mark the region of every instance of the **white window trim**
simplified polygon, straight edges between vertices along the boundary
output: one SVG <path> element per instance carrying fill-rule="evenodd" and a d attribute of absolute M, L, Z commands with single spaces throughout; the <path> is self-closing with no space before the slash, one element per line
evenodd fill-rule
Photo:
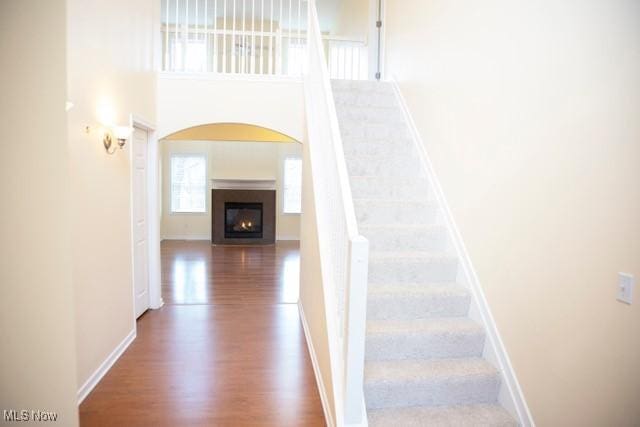
<path fill-rule="evenodd" d="M 209 162 L 207 153 L 195 152 L 192 153 L 184 152 L 178 153 L 169 153 L 169 171 L 168 178 L 169 194 L 168 207 L 169 215 L 184 216 L 205 216 L 209 214 L 210 194 L 210 188 L 208 188 L 209 178 Z M 173 210 L 172 202 L 173 198 L 172 173 L 172 159 L 176 157 L 196 157 L 196 156 L 205 158 L 205 210 L 202 212 L 177 212 Z"/>
<path fill-rule="evenodd" d="M 285 169 L 287 160 L 292 159 L 301 161 L 301 169 L 302 167 L 302 157 L 300 156 L 289 155 L 283 158 L 281 167 L 282 175 L 282 189 L 281 204 L 280 208 L 282 216 L 300 216 L 302 213 L 302 199 L 301 201 L 300 212 L 289 212 L 285 211 L 285 174 L 286 176 Z M 302 191 L 302 181 L 301 183 L 301 193 Z"/>

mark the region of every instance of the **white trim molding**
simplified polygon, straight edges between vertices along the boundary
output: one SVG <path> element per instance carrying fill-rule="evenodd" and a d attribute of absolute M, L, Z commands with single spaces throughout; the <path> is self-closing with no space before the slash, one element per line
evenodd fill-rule
<path fill-rule="evenodd" d="M 472 297 L 472 303 L 469 314 L 472 319 L 484 326 L 487 336 L 483 356 L 498 368 L 502 375 L 503 380 L 498 399 L 501 405 L 516 418 L 522 427 L 531 427 L 535 425 L 504 344 L 501 339 L 498 329 L 465 245 L 453 217 L 441 186 L 427 152 L 425 144 L 420 135 L 396 80 L 391 80 L 395 94 L 412 134 L 412 139 L 417 149 L 434 195 L 442 211 L 445 223 L 450 233 L 453 246 L 460 263 L 459 282 L 470 289 Z"/>
<path fill-rule="evenodd" d="M 308 324 L 305 316 L 303 307 L 301 302 L 299 300 L 298 305 L 299 313 L 312 364 L 320 396 L 327 427 L 336 427 L 330 409 L 326 389 L 322 377 L 316 354 L 310 334 Z"/>
<path fill-rule="evenodd" d="M 129 332 L 129 333 L 108 356 L 101 364 L 98 368 L 77 391 L 77 400 L 79 406 L 83 401 L 115 363 L 134 340 L 136 337 L 136 330 L 135 328 Z"/>
<path fill-rule="evenodd" d="M 167 236 L 162 236 L 161 241 L 170 240 L 175 240 L 196 241 L 210 241 L 212 236 L 208 235 L 165 235 Z"/>
<path fill-rule="evenodd" d="M 160 179 L 158 167 L 159 149 L 157 135 L 154 124 L 135 114 L 130 114 L 130 128 L 136 127 L 147 131 L 147 222 L 148 230 L 147 234 L 148 244 L 148 269 L 149 291 L 149 305 L 151 309 L 157 309 L 163 307 L 163 301 L 161 295 L 160 229 L 159 201 Z M 134 318 L 134 329 L 135 327 L 135 291 L 132 286 Z M 131 198 L 133 197 L 132 177 L 130 184 Z M 133 261 L 133 239 L 132 241 L 132 263 Z M 131 208 L 133 208 L 133 200 L 131 199 Z M 132 161 L 130 167 L 134 167 Z M 133 227 L 132 229 L 132 240 L 133 238 Z"/>
<path fill-rule="evenodd" d="M 212 189 L 251 190 L 276 190 L 276 178 L 262 179 L 235 179 L 215 178 L 210 180 Z"/>

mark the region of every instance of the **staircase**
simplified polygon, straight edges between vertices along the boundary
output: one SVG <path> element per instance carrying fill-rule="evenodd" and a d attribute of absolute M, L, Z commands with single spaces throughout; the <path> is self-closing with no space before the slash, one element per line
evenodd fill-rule
<path fill-rule="evenodd" d="M 468 317 L 471 298 L 467 288 L 456 283 L 458 272 L 458 260 L 451 250 L 448 230 L 441 220 L 440 208 L 431 198 L 427 177 L 391 84 L 365 81 L 333 81 L 332 86 L 360 233 L 369 238 L 370 246 L 364 388 L 369 426 L 517 426 L 516 421 L 496 402 L 502 379 L 495 367 L 482 358 L 485 338 L 484 328 Z"/>

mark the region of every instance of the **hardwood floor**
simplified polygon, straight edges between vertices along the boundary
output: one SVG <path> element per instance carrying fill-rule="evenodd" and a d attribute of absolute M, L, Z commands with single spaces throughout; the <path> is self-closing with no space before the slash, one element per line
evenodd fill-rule
<path fill-rule="evenodd" d="M 206 242 L 164 241 L 162 245 L 163 280 L 162 291 L 165 307 L 147 312 L 138 321 L 137 338 L 79 408 L 81 426 L 325 426 L 320 399 L 297 308 L 299 253 L 297 242 L 280 242 L 275 246 L 251 247 L 213 247 Z"/>

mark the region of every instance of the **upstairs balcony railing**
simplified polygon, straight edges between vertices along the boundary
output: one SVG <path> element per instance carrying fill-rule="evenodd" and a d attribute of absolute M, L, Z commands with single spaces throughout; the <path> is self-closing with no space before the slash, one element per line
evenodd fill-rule
<path fill-rule="evenodd" d="M 304 74 L 307 62 L 308 12 L 308 1 L 298 0 L 162 0 L 161 18 L 162 68 L 163 72 L 233 74 L 300 77 Z M 366 42 L 323 34 L 323 46 L 328 62 L 330 77 L 338 79 L 368 79 L 368 54 Z"/>

